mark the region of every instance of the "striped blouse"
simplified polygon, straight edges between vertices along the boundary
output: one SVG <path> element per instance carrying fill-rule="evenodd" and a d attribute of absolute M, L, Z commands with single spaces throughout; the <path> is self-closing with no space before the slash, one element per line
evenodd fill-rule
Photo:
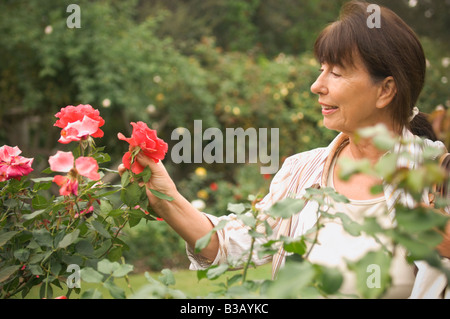
<path fill-rule="evenodd" d="M 294 155 L 287 158 L 273 179 L 269 189 L 269 193 L 257 204 L 257 208 L 262 212 L 270 208 L 274 203 L 288 197 L 301 198 L 309 187 L 326 187 L 328 173 L 334 157 L 348 142 L 348 137 L 341 132 L 327 147 L 319 148 Z M 245 225 L 233 214 L 219 217 L 207 214 L 213 225 L 217 225 L 222 219 L 228 221 L 225 227 L 217 232 L 219 240 L 219 248 L 217 256 L 213 261 L 207 260 L 200 255 L 194 253 L 192 247 L 187 246 L 187 254 L 191 262 L 190 270 L 204 269 L 215 264 L 228 263 L 235 266 L 249 250 L 252 240 Z M 273 230 L 271 237 L 257 238 L 255 244 L 262 244 L 268 240 L 277 238 L 281 235 L 295 237 L 300 236 L 313 227 L 317 221 L 317 215 L 318 203 L 310 200 L 301 211 L 288 219 L 275 219 L 265 216 Z M 436 269 L 430 267 L 426 262 L 416 261 L 418 271 L 412 293 L 410 298 L 438 298 L 447 285 L 446 276 Z M 405 167 L 412 170 L 422 161 L 423 145 L 436 147 L 445 152 L 445 146 L 440 142 L 435 142 L 425 139 L 423 143 L 417 143 L 418 138 L 404 128 L 402 139 L 409 142 L 405 144 L 398 144 L 393 151 L 399 154 L 397 167 Z M 392 185 L 384 183 L 383 188 L 389 215 L 392 219 L 395 213 L 394 206 L 398 201 L 407 207 L 414 207 L 414 199 L 401 189 L 397 189 Z M 259 256 L 255 253 L 251 260 L 258 266 L 272 261 L 272 276 L 275 277 L 278 270 L 284 264 L 286 253 L 282 248 L 273 256 Z M 428 193 L 425 189 L 422 200 L 425 204 L 429 204 Z M 407 157 L 400 155 L 407 153 Z"/>

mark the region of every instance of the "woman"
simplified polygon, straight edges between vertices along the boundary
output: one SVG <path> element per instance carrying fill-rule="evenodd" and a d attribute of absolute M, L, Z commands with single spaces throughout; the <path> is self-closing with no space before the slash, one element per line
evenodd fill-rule
<path fill-rule="evenodd" d="M 306 189 L 315 185 L 331 187 L 351 200 L 340 208 L 357 218 L 368 213 L 378 214 L 387 210 L 392 216 L 394 203 L 398 200 L 407 203 L 408 197 L 394 192 L 393 188 L 372 176 L 357 174 L 345 183 L 336 177 L 339 171 L 338 158 L 369 159 L 374 164 L 384 155 L 368 140 L 356 140 L 355 133 L 360 128 L 383 124 L 395 135 L 411 138 L 418 135 L 435 139 L 425 117 L 414 107 L 424 83 L 426 64 L 423 50 L 414 32 L 396 15 L 388 9 L 381 8 L 381 28 L 370 28 L 367 23 L 368 15 L 366 2 L 349 2 L 344 6 L 339 20 L 325 28 L 318 38 L 314 48 L 315 54 L 321 65 L 320 74 L 311 87 L 311 91 L 319 96 L 317 107 L 321 107 L 325 127 L 341 132 L 328 147 L 316 149 L 289 157 L 272 181 L 269 194 L 257 205 L 262 212 L 291 193 L 302 195 Z M 239 256 L 250 247 L 250 237 L 241 223 L 232 216 L 215 217 L 199 212 L 180 194 L 161 163 L 156 163 L 139 154 L 137 158 L 141 165 L 150 166 L 153 175 L 147 186 L 174 197 L 172 202 L 161 200 L 148 193 L 151 206 L 187 243 L 189 257 L 192 262 L 191 268 L 198 269 L 226 261 L 228 257 Z M 339 266 L 344 259 L 360 256 L 373 246 L 373 242 L 365 238 L 346 238 L 339 227 L 326 229 L 320 240 L 322 244 L 312 250 L 309 257 L 315 261 Z M 417 278 L 427 277 L 427 282 L 437 286 L 431 291 L 422 288 L 415 278 L 413 266 L 407 264 L 404 259 L 393 261 L 399 264 L 393 278 L 393 297 L 438 297 L 445 288 L 446 282 L 442 275 L 419 262 Z M 270 220 L 275 235 L 285 234 L 294 237 L 305 233 L 317 221 L 307 212 L 311 209 L 308 205 L 290 220 Z M 217 232 L 211 239 L 210 244 L 197 255 L 192 250 L 197 240 L 209 232 L 222 218 L 230 221 L 224 229 Z M 274 272 L 284 263 L 284 252 L 280 251 L 273 259 Z M 384 194 L 373 195 L 370 191 L 371 186 L 384 184 Z M 408 148 L 414 158 L 421 155 L 421 149 L 414 144 Z M 444 148 L 442 143 L 426 139 L 426 144 Z M 414 169 L 416 164 L 413 160 L 398 164 Z M 257 265 L 270 261 L 269 257 L 254 260 Z M 352 279 L 346 277 L 344 287 L 348 284 L 351 293 Z M 361 241 L 350 250 L 355 240 Z"/>

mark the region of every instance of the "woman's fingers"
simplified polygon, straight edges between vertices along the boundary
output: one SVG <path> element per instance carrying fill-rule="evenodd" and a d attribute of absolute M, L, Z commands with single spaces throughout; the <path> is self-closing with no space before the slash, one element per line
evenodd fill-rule
<path fill-rule="evenodd" d="M 125 166 L 122 164 L 121 163 L 118 167 L 118 172 L 121 177 L 126 170 L 127 170 Z"/>

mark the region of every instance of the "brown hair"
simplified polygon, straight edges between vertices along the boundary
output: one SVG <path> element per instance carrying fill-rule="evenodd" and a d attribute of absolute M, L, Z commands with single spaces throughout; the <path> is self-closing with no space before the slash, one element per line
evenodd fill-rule
<path fill-rule="evenodd" d="M 347 65 L 352 66 L 354 53 L 359 54 L 374 82 L 379 81 L 389 76 L 393 77 L 398 91 L 389 106 L 392 116 L 394 126 L 400 133 L 404 126 L 415 134 L 423 136 L 430 128 L 430 134 L 433 132 L 424 114 L 418 114 L 411 123 L 409 119 L 424 85 L 426 69 L 426 60 L 422 46 L 416 34 L 402 19 L 389 9 L 380 6 L 380 27 L 369 27 L 368 22 L 373 11 L 367 11 L 369 3 L 362 1 L 350 1 L 342 7 L 339 20 L 329 25 L 321 32 L 314 45 L 314 53 L 317 59 L 322 63 L 342 66 Z M 429 138 L 435 139 L 435 136 L 425 135 Z M 416 130 L 420 126 L 420 131 Z"/>

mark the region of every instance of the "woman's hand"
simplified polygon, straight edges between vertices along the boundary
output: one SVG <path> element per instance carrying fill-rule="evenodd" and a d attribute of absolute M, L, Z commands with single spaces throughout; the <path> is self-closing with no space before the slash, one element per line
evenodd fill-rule
<path fill-rule="evenodd" d="M 147 195 L 149 200 L 149 204 L 153 207 L 158 205 L 161 200 L 152 194 L 149 189 L 155 190 L 169 196 L 174 197 L 177 193 L 177 188 L 161 161 L 156 163 L 151 159 L 147 157 L 140 152 L 135 158 L 138 162 L 138 163 L 144 167 L 148 166 L 151 170 L 152 174 L 149 180 L 146 184 L 147 188 Z M 120 176 L 124 173 L 126 169 L 124 165 L 120 164 L 118 169 Z"/>

